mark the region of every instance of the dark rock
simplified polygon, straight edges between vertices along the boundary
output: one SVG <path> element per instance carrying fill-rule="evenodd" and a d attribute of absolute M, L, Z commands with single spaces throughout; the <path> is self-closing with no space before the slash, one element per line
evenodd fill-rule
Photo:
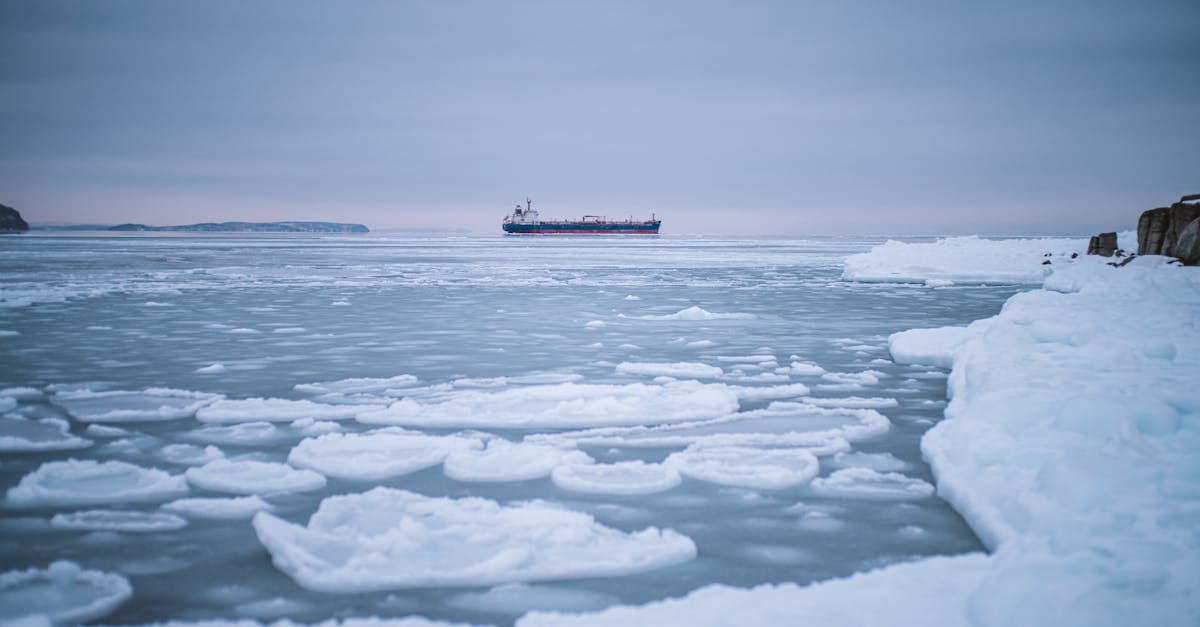
<path fill-rule="evenodd" d="M 1117 234 L 1114 232 L 1106 232 L 1091 237 L 1086 254 L 1093 255 L 1098 255 L 1108 257 L 1112 257 L 1117 248 Z"/>
<path fill-rule="evenodd" d="M 1078 258 L 1078 253 L 1076 252 L 1072 252 L 1070 256 L 1071 259 L 1075 259 Z"/>
<path fill-rule="evenodd" d="M 1156 254 L 1163 254 L 1163 243 L 1169 220 L 1169 208 L 1164 207 L 1148 210 L 1142 213 L 1138 221 L 1137 231 L 1139 255 Z"/>
<path fill-rule="evenodd" d="M 1176 257 L 1186 265 L 1200 265 L 1200 219 L 1195 219 L 1181 229 L 1176 243 L 1172 252 L 1172 256 Z"/>
<path fill-rule="evenodd" d="M 30 227 L 16 209 L 4 205 L 0 205 L 0 233 L 19 233 L 28 231 Z"/>

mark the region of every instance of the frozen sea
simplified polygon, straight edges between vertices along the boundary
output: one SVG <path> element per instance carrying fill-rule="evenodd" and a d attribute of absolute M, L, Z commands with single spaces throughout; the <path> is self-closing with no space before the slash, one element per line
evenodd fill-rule
<path fill-rule="evenodd" d="M 0 553 L 4 571 L 43 569 L 59 559 L 126 578 L 133 595 L 103 619 L 113 624 L 210 617 L 315 620 L 355 616 L 403 616 L 506 625 L 530 609 L 590 610 L 680 596 L 708 584 L 807 583 L 928 556 L 984 549 L 956 512 L 935 496 L 918 443 L 946 405 L 946 370 L 891 362 L 886 338 L 907 328 L 961 325 L 993 315 L 1022 286 L 855 283 L 841 280 L 844 259 L 887 239 L 505 238 L 34 236 L 0 238 L 0 444 Z"/>

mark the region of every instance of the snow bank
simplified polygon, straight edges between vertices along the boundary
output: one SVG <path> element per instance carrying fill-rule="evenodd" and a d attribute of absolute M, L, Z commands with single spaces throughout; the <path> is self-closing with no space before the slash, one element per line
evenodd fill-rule
<path fill-rule="evenodd" d="M 539 385 L 495 391 L 468 390 L 458 391 L 444 400 L 419 401 L 413 398 L 404 398 L 385 409 L 359 412 L 357 421 L 368 424 L 387 424 L 411 426 L 460 428 L 573 428 L 607 425 L 653 424 L 716 417 L 736 411 L 738 404 L 737 393 L 723 385 L 684 381 L 665 385 L 632 384 L 626 385 L 577 384 Z"/>
<path fill-rule="evenodd" d="M 72 624 L 90 621 L 108 615 L 132 596 L 132 588 L 127 580 L 119 574 L 82 569 L 79 565 L 68 561 L 53 562 L 47 569 L 33 569 L 21 571 L 10 571 L 0 574 L 0 623 L 15 624 L 24 619 L 29 625 L 44 624 L 40 619 L 57 624 Z"/>
<path fill-rule="evenodd" d="M 8 490 L 7 499 L 9 505 L 20 507 L 40 507 L 161 501 L 181 496 L 189 491 L 186 482 L 182 476 L 173 476 L 163 471 L 118 461 L 71 460 L 47 462 L 21 479 L 17 486 Z"/>
<path fill-rule="evenodd" d="M 305 527 L 290 523 L 265 512 L 256 515 L 252 522 L 257 535 L 272 556 L 274 564 L 303 587 L 313 591 L 350 593 L 363 591 L 442 586 L 482 586 L 516 582 L 627 575 L 686 561 L 697 555 L 693 541 L 673 531 L 650 528 L 628 534 L 597 524 L 590 516 L 537 501 L 506 505 L 480 498 L 431 498 L 405 491 L 379 487 L 365 493 L 325 498 Z"/>
<path fill-rule="evenodd" d="M 767 449 L 743 447 L 690 447 L 683 451 L 672 454 L 665 460 L 665 464 L 692 478 L 718 484 L 758 489 L 781 489 L 804 484 L 811 480 L 819 470 L 818 460 L 812 452 L 804 449 Z"/>
<path fill-rule="evenodd" d="M 187 481 L 196 487 L 218 492 L 248 495 L 254 494 L 267 495 L 309 491 L 323 488 L 326 483 L 325 477 L 311 470 L 294 468 L 282 463 L 245 460 L 237 461 L 218 459 L 197 468 L 191 468 L 186 471 Z"/>
<path fill-rule="evenodd" d="M 328 476 L 354 480 L 375 481 L 412 473 L 442 463 L 446 456 L 456 451 L 482 448 L 483 444 L 478 438 L 453 435 L 449 436 L 434 436 L 411 432 L 382 430 L 359 434 L 332 433 L 304 440 L 291 450 L 287 462 L 299 467 L 312 469 Z"/>
<path fill-rule="evenodd" d="M 1200 487 L 1200 388 L 1195 384 L 1200 365 L 1200 271 L 1165 264 L 1164 257 L 1139 257 L 1123 268 L 1111 268 L 1093 259 L 1058 268 L 1041 289 L 1013 296 L 997 316 L 954 331 L 901 334 L 890 342 L 917 363 L 952 363 L 946 418 L 924 436 L 921 447 L 937 478 L 938 493 L 957 509 L 994 553 L 927 559 L 799 588 L 787 585 L 741 590 L 711 585 L 680 599 L 580 616 L 534 613 L 517 622 L 520 627 L 547 625 L 711 625 L 738 624 L 905 625 L 1200 625 L 1200 595 L 1196 595 L 1200 547 Z M 868 476 L 864 468 L 852 468 L 853 476 L 833 474 L 838 484 L 851 485 Z"/>
<path fill-rule="evenodd" d="M 1014 239 L 992 240 L 972 236 L 946 238 L 930 243 L 907 243 L 891 240 L 867 252 L 850 256 L 846 259 L 842 278 L 849 281 L 927 283 L 931 286 L 943 286 L 957 284 L 1005 283 L 1040 285 L 1057 260 L 1068 258 L 1072 252 L 1083 254 L 1087 247 L 1087 239 Z M 1043 265 L 1047 253 L 1051 254 L 1052 265 Z"/>

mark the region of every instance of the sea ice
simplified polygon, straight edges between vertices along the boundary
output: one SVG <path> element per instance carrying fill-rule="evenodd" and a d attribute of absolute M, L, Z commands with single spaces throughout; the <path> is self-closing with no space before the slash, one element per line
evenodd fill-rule
<path fill-rule="evenodd" d="M 567 464 L 556 466 L 551 473 L 551 478 L 555 485 L 566 490 L 589 493 L 624 495 L 640 495 L 661 492 L 672 488 L 680 484 L 681 476 L 676 468 L 660 464 L 646 463 L 639 460 L 606 464 Z"/>
<path fill-rule="evenodd" d="M 220 399 L 222 395 L 171 389 L 151 388 L 141 391 L 94 391 L 86 390 L 57 392 L 50 398 L 51 402 L 65 409 L 72 417 L 83 422 L 103 423 L 110 422 L 141 422 L 174 420 L 192 417 L 200 409 Z"/>
<path fill-rule="evenodd" d="M 930 243 L 909 243 L 890 241 L 875 247 L 869 252 L 846 257 L 842 278 L 849 281 L 926 283 L 933 279 L 933 285 L 943 285 L 942 281 L 964 284 L 994 283 L 1041 284 L 1053 266 L 1042 265 L 1047 252 L 1053 254 L 1056 261 L 1066 261 L 1072 252 L 1084 253 L 1088 241 L 1081 239 L 1014 239 L 992 240 L 972 236 L 946 238 Z"/>
<path fill-rule="evenodd" d="M 223 520 L 247 519 L 260 511 L 273 511 L 273 507 L 257 495 L 240 497 L 203 498 L 203 497 L 179 499 L 162 505 L 162 509 L 192 518 L 212 519 Z"/>
<path fill-rule="evenodd" d="M 856 452 L 840 452 L 834 455 L 830 461 L 832 466 L 840 468 L 860 467 L 882 472 L 901 472 L 909 469 L 910 465 L 887 452 L 879 453 L 867 453 L 855 451 Z"/>
<path fill-rule="evenodd" d="M 250 446 L 260 445 L 280 440 L 288 436 L 269 422 L 248 422 L 236 424 L 217 426 L 209 426 L 189 432 L 186 437 L 197 441 L 231 445 Z"/>
<path fill-rule="evenodd" d="M 467 449 L 451 452 L 444 460 L 443 469 L 446 475 L 454 480 L 476 482 L 499 482 L 528 480 L 548 476 L 555 467 L 561 464 L 586 464 L 594 461 L 587 454 L 575 449 L 523 443 L 516 443 L 497 438 L 488 441 L 486 449 L 478 450 Z"/>
<path fill-rule="evenodd" d="M 403 374 L 387 378 L 353 378 L 327 382 L 300 384 L 294 386 L 294 390 L 300 393 L 308 395 L 337 394 L 351 395 L 356 394 L 383 394 L 392 389 L 412 387 L 420 381 L 413 375 Z"/>
<path fill-rule="evenodd" d="M 187 484 L 182 476 L 173 476 L 161 470 L 141 467 L 123 461 L 70 460 L 45 462 L 37 469 L 23 477 L 17 485 L 7 492 L 8 505 L 19 507 L 44 507 L 162 501 L 184 495 L 188 492 Z"/>
<path fill-rule="evenodd" d="M 701 321 L 723 319 L 745 319 L 754 318 L 755 316 L 751 314 L 741 313 L 720 313 L 710 312 L 698 306 L 692 306 L 679 311 L 673 314 L 659 315 L 651 315 L 637 316 L 636 319 L 648 320 Z"/>
<path fill-rule="evenodd" d="M 333 433 L 303 440 L 291 450 L 287 461 L 294 466 L 313 469 L 327 476 L 362 481 L 375 481 L 412 473 L 442 463 L 446 456 L 458 451 L 482 448 L 482 443 L 478 438 L 453 435 L 447 436 L 436 436 L 398 430 L 385 430 L 356 434 Z"/>
<path fill-rule="evenodd" d="M 276 398 L 222 399 L 200 409 L 195 413 L 198 420 L 208 423 L 231 423 L 264 421 L 273 422 L 290 422 L 303 418 L 311 418 L 319 420 L 340 420 L 353 418 L 359 408 L 352 406 L 327 405 L 306 400 L 292 400 Z"/>
<path fill-rule="evenodd" d="M 809 450 L 781 448 L 772 449 L 741 447 L 693 447 L 669 455 L 663 464 L 675 468 L 688 477 L 712 483 L 756 489 L 770 490 L 787 488 L 805 484 L 815 477 L 819 470 L 818 459 Z"/>
<path fill-rule="evenodd" d="M 697 555 L 693 541 L 673 531 L 650 528 L 627 534 L 598 524 L 592 517 L 537 501 L 505 505 L 481 498 L 434 498 L 382 487 L 364 493 L 326 497 L 304 527 L 263 512 L 253 518 L 254 529 L 276 566 L 305 588 L 313 591 L 350 593 L 377 590 L 444 586 L 488 586 L 502 583 L 629 575 L 689 560 Z"/>
<path fill-rule="evenodd" d="M 236 461 L 218 459 L 197 468 L 189 468 L 185 473 L 188 482 L 197 487 L 217 492 L 248 495 L 254 494 L 265 495 L 310 491 L 323 488 L 326 483 L 325 477 L 311 470 L 294 468 L 282 463 L 246 460 Z"/>
<path fill-rule="evenodd" d="M 59 418 L 46 418 L 35 420 L 11 413 L 0 415 L 0 452 L 44 451 L 57 450 L 70 450 L 86 448 L 93 445 L 93 441 L 73 435 L 69 431 L 69 422 Z"/>
<path fill-rule="evenodd" d="M 565 428 L 607 425 L 651 424 L 708 418 L 732 413 L 738 406 L 737 395 L 726 386 L 686 381 L 664 385 L 631 384 L 626 385 L 576 384 L 540 385 L 491 391 L 462 390 L 442 401 L 422 402 L 406 397 L 384 409 L 366 411 L 358 414 L 357 421 L 368 424 L 388 424 L 433 427 L 511 428 Z"/>
<path fill-rule="evenodd" d="M 881 473 L 869 468 L 852 467 L 838 470 L 827 477 L 814 479 L 810 485 L 810 490 L 816 495 L 838 498 L 851 498 L 869 500 L 907 500 L 927 498 L 933 495 L 935 489 L 930 483 L 893 472 Z"/>
<path fill-rule="evenodd" d="M 57 514 L 50 519 L 51 526 L 66 530 L 111 531 L 143 533 L 169 531 L 182 528 L 187 525 L 187 520 L 169 513 L 114 510 L 87 510 L 78 512 Z"/>
<path fill-rule="evenodd" d="M 661 376 L 668 376 L 678 378 L 719 378 L 724 374 L 723 370 L 716 366 L 694 362 L 677 362 L 673 363 L 651 362 L 620 362 L 615 368 L 615 373 L 630 375 Z"/>
<path fill-rule="evenodd" d="M 162 447 L 158 455 L 163 461 L 183 465 L 201 465 L 214 460 L 223 458 L 224 454 L 215 446 L 210 445 L 202 448 L 191 444 L 170 444 Z"/>
<path fill-rule="evenodd" d="M 552 611 L 592 611 L 618 604 L 619 600 L 615 597 L 597 592 L 541 585 L 534 586 L 517 583 L 497 586 L 484 591 L 459 594 L 449 600 L 448 605 L 452 607 L 480 612 L 517 615 L 533 610 Z"/>
<path fill-rule="evenodd" d="M 10 571 L 0 574 L 0 622 L 13 625 L 76 624 L 94 620 L 108 615 L 132 596 L 132 588 L 127 579 L 118 574 L 84 569 L 71 561 L 53 562 L 47 569 L 32 569 L 21 571 Z"/>

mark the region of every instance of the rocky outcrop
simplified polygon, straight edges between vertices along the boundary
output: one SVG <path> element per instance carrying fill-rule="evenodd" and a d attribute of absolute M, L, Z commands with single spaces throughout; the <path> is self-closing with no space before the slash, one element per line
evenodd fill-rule
<path fill-rule="evenodd" d="M 1200 227 L 1200 193 L 1182 197 L 1180 201 L 1166 208 L 1156 208 L 1144 212 L 1138 220 L 1138 255 L 1155 254 L 1176 257 L 1188 265 L 1200 265 L 1200 245 L 1197 241 L 1196 229 Z"/>
<path fill-rule="evenodd" d="M 1099 234 L 1091 237 L 1086 254 L 1112 257 L 1117 250 L 1117 234 L 1113 232 Z"/>
<path fill-rule="evenodd" d="M 0 233 L 19 233 L 28 231 L 30 227 L 16 209 L 4 205 L 0 205 Z"/>

